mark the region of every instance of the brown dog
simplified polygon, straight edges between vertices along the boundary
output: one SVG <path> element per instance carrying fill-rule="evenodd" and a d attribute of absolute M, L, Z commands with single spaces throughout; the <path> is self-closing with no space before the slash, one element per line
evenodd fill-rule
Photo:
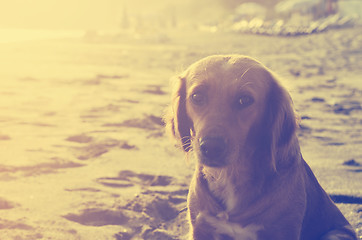
<path fill-rule="evenodd" d="M 245 56 L 232 55 L 230 56 L 213 56 L 205 58 L 189 67 L 182 75 L 176 78 L 176 86 L 174 90 L 172 104 L 166 117 L 167 126 L 182 145 L 184 152 L 193 151 L 198 160 L 195 173 L 190 186 L 188 198 L 188 206 L 190 221 L 190 239 L 200 240 L 223 239 L 247 240 L 258 239 L 286 240 L 343 239 L 357 239 L 351 226 L 321 187 L 307 164 L 302 158 L 296 133 L 297 121 L 289 94 L 279 83 L 270 71 L 257 61 Z"/>

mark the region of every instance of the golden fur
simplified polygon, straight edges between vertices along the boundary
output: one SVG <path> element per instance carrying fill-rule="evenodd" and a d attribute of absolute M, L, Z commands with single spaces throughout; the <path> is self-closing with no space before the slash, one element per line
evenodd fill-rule
<path fill-rule="evenodd" d="M 293 240 L 336 239 L 356 239 L 353 229 L 319 184 L 306 162 L 302 158 L 296 133 L 298 124 L 289 93 L 282 87 L 274 75 L 263 65 L 252 58 L 236 55 L 228 56 L 211 56 L 194 63 L 183 73 L 175 78 L 175 86 L 170 107 L 166 119 L 167 127 L 180 144 L 185 152 L 193 152 L 198 160 L 195 172 L 190 186 L 188 198 L 188 208 L 190 220 L 190 239 L 200 240 L 221 239 L 240 239 L 244 240 L 261 239 Z"/>

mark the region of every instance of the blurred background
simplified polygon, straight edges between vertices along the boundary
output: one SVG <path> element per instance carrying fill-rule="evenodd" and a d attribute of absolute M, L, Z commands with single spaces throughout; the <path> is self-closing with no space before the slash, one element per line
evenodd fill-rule
<path fill-rule="evenodd" d="M 62 1 L 54 0 L 36 0 L 32 1 L 20 0 L 8 1 L 2 0 L 0 12 L 0 42 L 9 41 L 13 39 L 28 39 L 55 36 L 73 36 L 81 31 L 87 31 L 87 36 L 95 38 L 97 34 L 101 34 L 107 31 L 131 31 L 135 34 L 144 34 L 168 28 L 195 28 L 206 31 L 225 31 L 250 32 L 264 34 L 278 34 L 287 35 L 306 34 L 323 31 L 328 28 L 345 27 L 361 22 L 362 2 L 357 0 L 273 0 L 269 1 L 257 0 L 202 0 L 198 1 L 184 0 L 167 1 L 163 0 L 148 1 L 142 0 L 82 0 L 76 1 L 66 0 Z"/>

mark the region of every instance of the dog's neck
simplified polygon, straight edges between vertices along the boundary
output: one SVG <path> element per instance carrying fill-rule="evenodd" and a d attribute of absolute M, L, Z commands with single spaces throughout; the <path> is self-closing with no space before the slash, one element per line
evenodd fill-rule
<path fill-rule="evenodd" d="M 231 212 L 236 209 L 239 202 L 236 193 L 235 195 L 236 190 L 231 178 L 227 170 L 223 168 L 222 169 L 207 167 L 203 167 L 202 172 L 206 181 L 208 185 L 208 188 L 210 192 L 225 209 L 226 212 Z"/>
<path fill-rule="evenodd" d="M 209 189 L 211 193 L 223 206 L 227 212 L 233 211 L 236 207 L 238 202 L 235 193 L 235 187 L 231 180 L 227 175 L 227 171 L 224 169 L 218 169 L 207 167 L 203 167 L 203 173 L 207 182 Z"/>
<path fill-rule="evenodd" d="M 206 193 L 211 195 L 214 199 L 216 203 L 220 205 L 220 208 L 228 214 L 232 215 L 244 210 L 247 209 L 260 194 L 265 184 L 268 180 L 260 177 L 259 180 L 255 180 L 249 172 L 238 169 L 231 168 L 215 168 L 203 166 L 200 168 L 202 175 L 203 181 L 206 186 L 205 187 Z"/>

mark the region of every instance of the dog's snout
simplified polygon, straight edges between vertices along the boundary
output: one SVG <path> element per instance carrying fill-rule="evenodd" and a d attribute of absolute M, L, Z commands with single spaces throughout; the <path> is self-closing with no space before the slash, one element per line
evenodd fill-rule
<path fill-rule="evenodd" d="M 226 152 L 226 144 L 224 139 L 220 137 L 207 137 L 200 140 L 200 150 L 202 154 L 204 161 L 205 164 L 211 166 L 218 167 L 216 166 L 221 166 L 225 163 L 223 158 Z"/>

